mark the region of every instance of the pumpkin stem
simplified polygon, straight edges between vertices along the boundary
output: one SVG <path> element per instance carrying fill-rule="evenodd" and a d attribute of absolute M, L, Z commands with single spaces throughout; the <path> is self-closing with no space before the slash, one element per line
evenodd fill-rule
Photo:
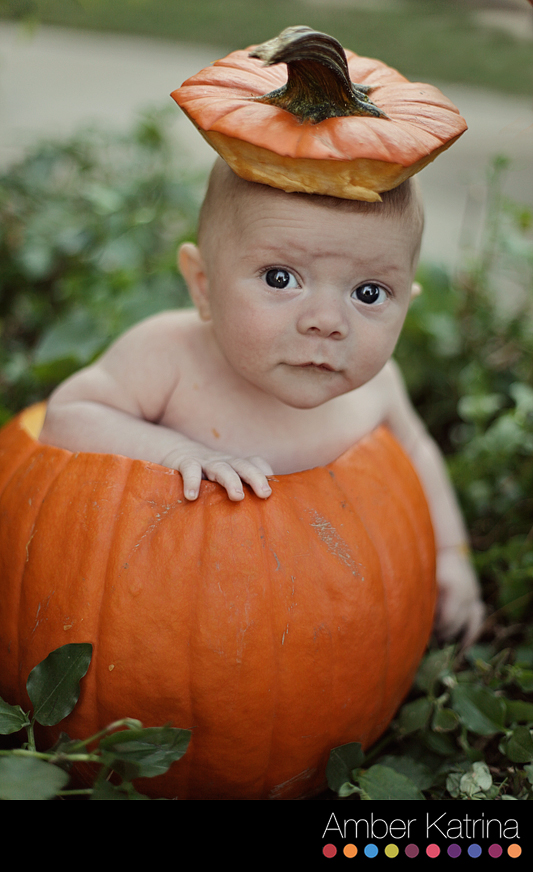
<path fill-rule="evenodd" d="M 284 62 L 288 66 L 288 80 L 285 86 L 255 99 L 259 102 L 269 103 L 289 111 L 301 120 L 316 123 L 331 117 L 365 115 L 388 118 L 368 97 L 372 87 L 351 82 L 345 53 L 339 42 L 332 37 L 306 26 L 287 27 L 280 35 L 256 47 L 248 56 L 262 60 L 266 66 Z"/>

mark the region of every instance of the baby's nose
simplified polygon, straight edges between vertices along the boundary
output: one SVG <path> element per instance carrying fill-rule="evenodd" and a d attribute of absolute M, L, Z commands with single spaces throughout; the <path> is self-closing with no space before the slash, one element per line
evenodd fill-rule
<path fill-rule="evenodd" d="M 344 338 L 347 333 L 347 319 L 340 300 L 335 293 L 325 292 L 318 294 L 314 294 L 306 300 L 299 317 L 298 324 L 299 333 L 308 334 L 314 334 L 324 337 L 339 339 Z"/>

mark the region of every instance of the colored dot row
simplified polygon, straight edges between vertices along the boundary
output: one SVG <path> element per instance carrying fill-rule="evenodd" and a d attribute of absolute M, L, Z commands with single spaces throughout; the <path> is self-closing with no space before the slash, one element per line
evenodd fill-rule
<path fill-rule="evenodd" d="M 392 843 L 385 846 L 382 851 L 386 857 L 393 858 L 401 854 L 398 845 Z M 368 843 L 361 852 L 368 858 L 376 857 L 380 850 L 376 844 Z M 520 845 L 513 843 L 505 848 L 505 853 L 511 858 L 518 858 L 522 852 Z M 491 858 L 499 858 L 504 852 L 504 848 L 498 844 L 491 844 L 486 851 Z M 348 858 L 352 858 L 358 855 L 359 851 L 356 845 L 350 843 L 343 846 L 342 853 Z M 457 858 L 462 854 L 463 848 L 455 843 L 448 846 L 446 852 L 450 858 Z M 466 852 L 470 857 L 477 858 L 482 854 L 483 850 L 480 845 L 473 843 L 468 846 Z M 441 848 L 435 844 L 430 844 L 425 849 L 425 854 L 430 858 L 437 858 L 441 853 Z M 403 851 L 408 858 L 418 857 L 420 851 L 419 846 L 412 844 L 408 844 Z M 334 844 L 328 844 L 323 847 L 323 855 L 328 858 L 334 857 L 339 852 Z"/>

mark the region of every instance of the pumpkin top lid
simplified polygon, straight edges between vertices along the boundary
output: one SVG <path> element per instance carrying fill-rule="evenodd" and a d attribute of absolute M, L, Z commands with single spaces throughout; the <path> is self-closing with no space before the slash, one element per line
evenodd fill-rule
<path fill-rule="evenodd" d="M 390 189 L 424 167 L 468 129 L 456 106 L 434 86 L 411 82 L 394 69 L 378 60 L 362 57 L 346 50 L 332 37 L 303 26 L 288 28 L 271 41 L 231 53 L 185 81 L 171 96 L 238 175 L 288 190 L 303 190 L 353 198 L 358 186 L 371 196 L 354 196 L 360 199 L 380 199 L 379 192 Z"/>

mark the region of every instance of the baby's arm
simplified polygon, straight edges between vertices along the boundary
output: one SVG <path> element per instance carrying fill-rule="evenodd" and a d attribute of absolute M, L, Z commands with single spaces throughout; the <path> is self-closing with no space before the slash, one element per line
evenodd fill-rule
<path fill-rule="evenodd" d="M 115 453 L 136 459 L 154 462 L 178 470 L 183 478 L 184 494 L 187 499 L 197 499 L 202 476 L 225 486 L 230 500 L 244 499 L 242 481 L 248 483 L 259 497 L 267 497 L 271 492 L 266 476 L 272 474 L 270 466 L 261 458 L 237 458 L 214 450 L 158 423 L 179 380 L 179 357 L 176 353 L 176 334 L 159 316 L 134 327 L 123 336 L 94 364 L 78 372 L 57 388 L 49 399 L 46 418 L 39 441 L 74 451 Z"/>
<path fill-rule="evenodd" d="M 395 364 L 391 362 L 387 368 L 389 411 L 387 422 L 409 455 L 417 471 L 426 494 L 435 532 L 437 552 L 437 579 L 439 594 L 435 627 L 437 634 L 444 638 L 449 638 L 463 634 L 465 644 L 471 643 L 480 629 L 484 614 L 484 607 L 480 595 L 480 587 L 469 557 L 468 536 L 455 493 L 449 479 L 444 460 L 439 449 L 410 403 L 402 378 Z"/>

